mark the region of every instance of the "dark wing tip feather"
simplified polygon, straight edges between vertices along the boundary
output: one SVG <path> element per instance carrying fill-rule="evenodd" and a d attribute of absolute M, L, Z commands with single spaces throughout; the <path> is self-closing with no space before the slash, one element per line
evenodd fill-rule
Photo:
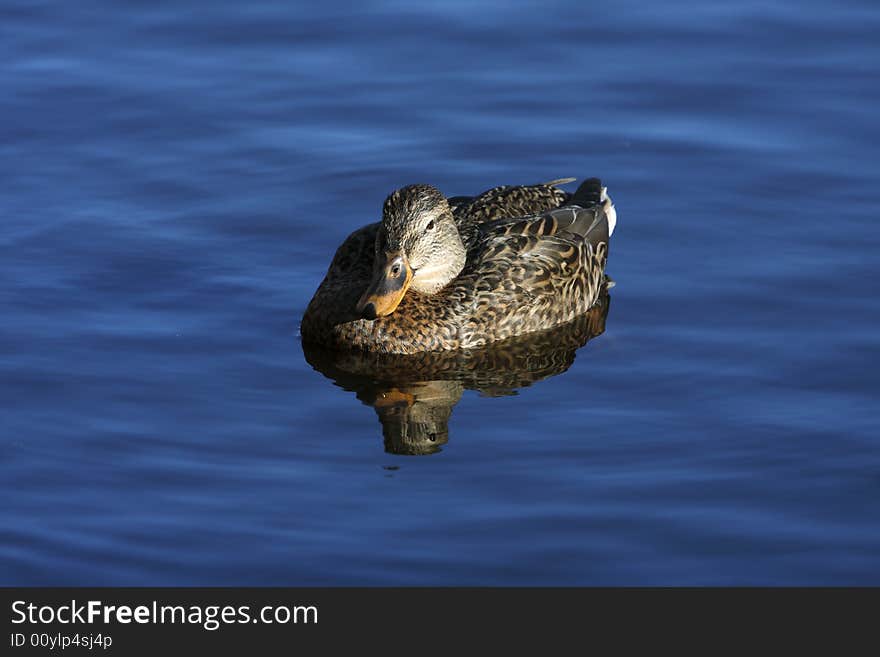
<path fill-rule="evenodd" d="M 591 178 L 584 181 L 577 189 L 572 196 L 570 203 L 576 205 L 580 205 L 584 207 L 591 207 L 599 204 L 602 200 L 602 184 L 600 178 Z"/>

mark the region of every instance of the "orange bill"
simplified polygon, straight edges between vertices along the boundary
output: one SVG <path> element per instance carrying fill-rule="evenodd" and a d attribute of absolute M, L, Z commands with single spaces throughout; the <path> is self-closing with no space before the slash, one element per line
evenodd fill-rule
<path fill-rule="evenodd" d="M 405 257 L 399 252 L 385 253 L 383 258 L 375 264 L 373 278 L 366 290 L 358 302 L 356 309 L 361 316 L 367 319 L 372 319 L 392 314 L 402 300 L 412 280 L 413 273 Z"/>

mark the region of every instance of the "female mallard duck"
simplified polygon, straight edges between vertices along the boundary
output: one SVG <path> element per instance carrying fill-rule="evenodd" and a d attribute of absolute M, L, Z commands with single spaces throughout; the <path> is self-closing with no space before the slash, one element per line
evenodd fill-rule
<path fill-rule="evenodd" d="M 609 283 L 604 273 L 609 239 L 616 222 L 616 212 L 599 179 L 586 180 L 573 195 L 555 187 L 573 178 L 538 185 L 496 187 L 476 197 L 445 197 L 431 185 L 409 185 L 390 194 L 384 204 L 382 221 L 357 230 L 339 247 L 325 277 L 311 301 L 301 322 L 302 339 L 330 347 L 402 354 L 473 347 L 565 323 L 589 310 Z"/>

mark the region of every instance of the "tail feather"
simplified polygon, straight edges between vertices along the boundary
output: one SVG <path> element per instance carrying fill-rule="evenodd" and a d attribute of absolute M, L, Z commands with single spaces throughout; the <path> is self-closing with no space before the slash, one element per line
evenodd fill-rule
<path fill-rule="evenodd" d="M 612 235 L 616 227 L 617 219 L 616 209 L 611 199 L 607 194 L 607 188 L 603 187 L 602 190 L 602 200 L 609 227 L 609 236 Z"/>

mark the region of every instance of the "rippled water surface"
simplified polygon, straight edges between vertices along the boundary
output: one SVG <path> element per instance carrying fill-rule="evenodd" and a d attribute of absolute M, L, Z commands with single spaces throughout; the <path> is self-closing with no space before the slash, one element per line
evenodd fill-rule
<path fill-rule="evenodd" d="M 496 4 L 387 2 L 303 7 L 278 3 L 44 3 L 11 1 L 0 7 L 0 498 L 0 584 L 880 584 L 880 437 L 878 433 L 878 136 L 880 13 L 873 2 L 665 2 Z M 337 245 L 356 227 L 377 219 L 386 193 L 408 182 L 431 182 L 449 194 L 473 194 L 496 185 L 596 175 L 606 182 L 620 212 L 608 269 L 618 283 L 589 343 L 543 360 L 492 353 L 455 375 L 383 373 L 302 349 L 299 320 Z"/>

